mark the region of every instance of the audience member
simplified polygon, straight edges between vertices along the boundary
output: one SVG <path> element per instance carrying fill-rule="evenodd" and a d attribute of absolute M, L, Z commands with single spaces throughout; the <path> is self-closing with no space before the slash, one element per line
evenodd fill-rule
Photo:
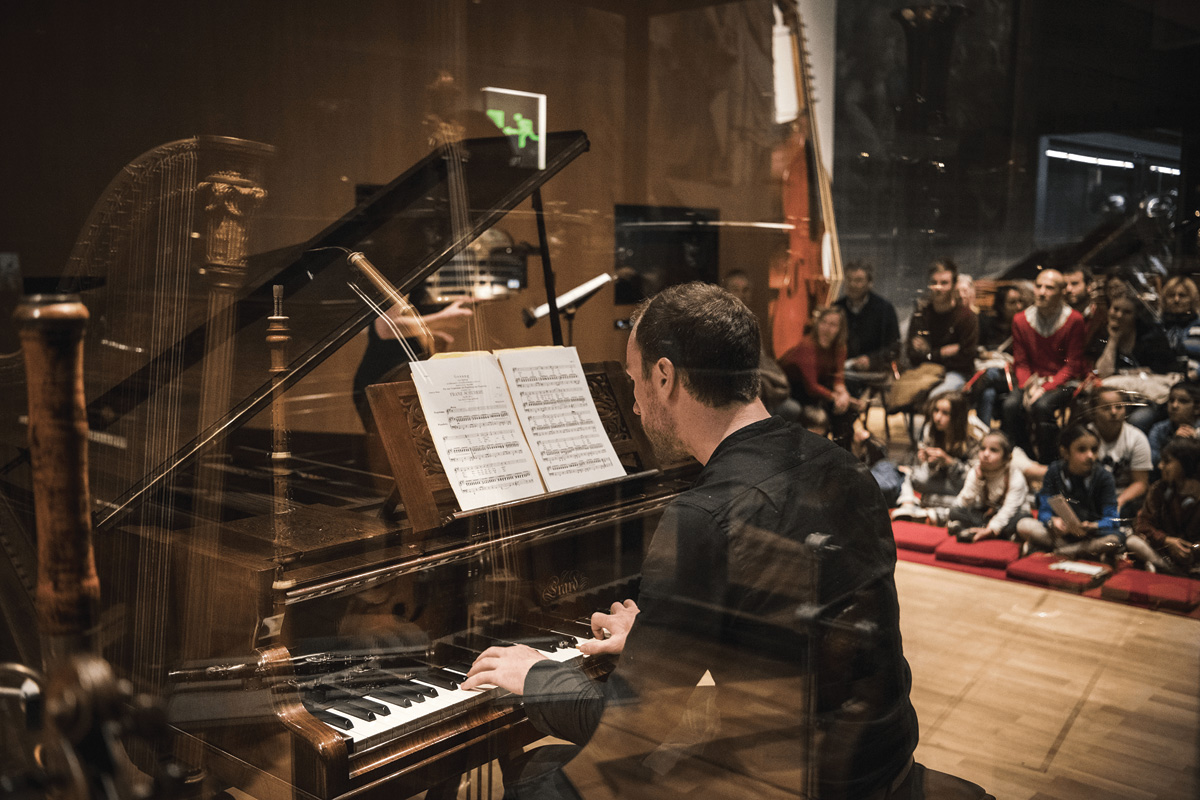
<path fill-rule="evenodd" d="M 1015 316 L 1033 303 L 1034 296 L 1031 290 L 1027 295 L 1019 284 L 1005 284 L 998 287 L 993 295 L 991 309 L 979 314 L 979 346 L 985 353 L 1011 350 L 1012 321 Z"/>
<path fill-rule="evenodd" d="M 898 356 L 900 335 L 896 311 L 890 302 L 873 291 L 873 267 L 865 262 L 853 262 L 845 267 L 844 295 L 834 304 L 844 312 L 847 323 L 847 367 L 860 372 L 890 370 L 893 361 Z M 861 396 L 866 384 L 847 379 L 848 389 L 854 397 Z"/>
<path fill-rule="evenodd" d="M 1193 335 L 1191 330 L 1200 323 L 1200 291 L 1190 277 L 1176 276 L 1168 280 L 1164 286 L 1162 295 L 1163 301 L 1162 323 L 1172 350 L 1180 361 L 1185 374 L 1191 372 L 1186 363 L 1191 359 L 1200 358 L 1200 337 Z"/>
<path fill-rule="evenodd" d="M 960 300 L 956 288 L 958 273 L 957 265 L 948 258 L 934 262 L 929 271 L 929 299 L 915 311 L 908 329 L 906 355 L 913 368 L 900 376 L 892 390 L 892 402 L 894 406 L 908 405 L 928 389 L 927 397 L 932 398 L 944 393 L 961 389 L 974 371 L 974 362 L 978 340 L 978 319 Z"/>
<path fill-rule="evenodd" d="M 1097 459 L 1113 475 L 1120 519 L 1132 521 L 1149 487 L 1149 478 L 1153 465 L 1150 446 L 1145 434 L 1126 421 L 1126 399 L 1122 391 L 1102 387 L 1092 394 L 1090 405 L 1093 429 L 1099 436 Z"/>
<path fill-rule="evenodd" d="M 1139 301 L 1131 292 L 1114 300 L 1108 312 L 1107 336 L 1104 349 L 1095 364 L 1096 374 L 1103 379 L 1122 370 L 1141 369 L 1159 373 L 1167 373 L 1177 370 L 1178 364 L 1163 327 L 1157 323 L 1138 316 Z"/>
<path fill-rule="evenodd" d="M 1180 381 L 1171 388 L 1166 406 L 1168 418 L 1153 426 L 1148 438 L 1153 464 L 1158 464 L 1165 446 L 1175 437 L 1194 439 L 1200 429 L 1200 384 L 1189 381 Z"/>
<path fill-rule="evenodd" d="M 792 400 L 788 378 L 778 363 L 763 346 L 760 351 L 759 370 L 760 398 L 769 413 L 791 421 L 796 421 L 799 414 L 799 405 Z M 753 298 L 753 284 L 747 274 L 741 270 L 731 270 L 722 281 L 722 287 L 749 308 Z"/>
<path fill-rule="evenodd" d="M 1053 459 L 1055 438 L 1058 432 L 1054 414 L 1070 402 L 1074 390 L 1070 382 L 1083 378 L 1085 370 L 1083 351 L 1086 326 L 1081 315 L 1064 302 L 1064 282 L 1061 274 L 1054 270 L 1045 270 L 1036 278 L 1036 303 L 1013 319 L 1013 357 L 1017 391 L 1012 392 L 1005 398 L 1003 428 L 1012 441 L 1044 464 Z M 1032 448 L 1028 428 L 1031 423 L 1034 431 Z"/>
<path fill-rule="evenodd" d="M 828 438 L 830 431 L 829 416 L 822 407 L 811 405 L 800 407 L 798 422 L 801 426 L 808 431 L 823 438 Z"/>
<path fill-rule="evenodd" d="M 1130 291 L 1114 300 L 1109 310 L 1108 331 L 1104 349 L 1096 362 L 1095 371 L 1100 378 L 1113 380 L 1112 376 L 1120 374 L 1123 387 L 1138 391 L 1145 399 L 1145 404 L 1130 415 L 1130 423 L 1146 432 L 1165 416 L 1163 398 L 1166 379 L 1149 376 L 1147 372 L 1161 376 L 1179 370 L 1180 366 L 1161 325 L 1147 316 L 1139 316 L 1140 300 Z"/>
<path fill-rule="evenodd" d="M 1160 465 L 1162 477 L 1151 489 L 1134 525 L 1134 533 L 1128 537 L 1127 548 L 1132 555 L 1144 561 L 1156 571 L 1200 577 L 1200 439 L 1173 439 L 1164 449 Z"/>
<path fill-rule="evenodd" d="M 1068 558 L 1114 554 L 1120 549 L 1122 537 L 1117 520 L 1116 495 L 1112 475 L 1098 463 L 1096 455 L 1099 445 L 1098 437 L 1081 422 L 1073 422 L 1064 429 L 1059 440 L 1059 459 L 1050 465 L 1038 497 L 1038 517 L 1019 520 L 1016 530 L 1026 547 L 1052 552 Z M 1078 525 L 1063 519 L 1053 508 L 1051 500 L 1057 497 L 1064 497 L 1078 521 Z"/>
<path fill-rule="evenodd" d="M 963 542 L 973 542 L 998 537 L 1012 540 L 1019 520 L 1029 515 L 1026 509 L 1028 488 L 1024 475 L 1013 459 L 1013 445 L 1002 432 L 994 431 L 985 435 L 980 443 L 978 461 L 967 473 L 965 483 L 949 510 L 948 532 Z"/>
<path fill-rule="evenodd" d="M 971 275 L 963 273 L 958 276 L 955 287 L 960 302 L 974 314 L 978 315 L 979 311 L 975 281 Z"/>
<path fill-rule="evenodd" d="M 753 282 L 745 271 L 738 269 L 727 272 L 721 283 L 722 287 L 749 308 L 753 299 Z"/>
<path fill-rule="evenodd" d="M 1121 275 L 1116 270 L 1104 278 L 1104 293 L 1109 308 L 1118 299 L 1130 293 L 1131 289 L 1129 285 Z"/>
<path fill-rule="evenodd" d="M 1086 324 L 1084 355 L 1089 363 L 1093 363 L 1099 356 L 1103 349 L 1107 327 L 1107 315 L 1108 301 L 1103 282 L 1095 279 L 1090 269 L 1085 266 L 1070 267 L 1063 271 L 1064 285 L 1064 296 L 1067 304 L 1080 313 Z"/>
<path fill-rule="evenodd" d="M 967 474 L 978 447 L 981 432 L 971 425 L 966 397 L 959 392 L 951 392 L 930 399 L 927 403 L 926 420 L 917 441 L 915 460 L 899 499 L 900 505 L 893 513 L 893 519 L 926 520 L 934 524 L 945 524 L 948 519 L 948 510 L 964 486 Z"/>
<path fill-rule="evenodd" d="M 1012 335 L 1012 319 L 1033 303 L 1033 295 L 1031 291 L 1027 295 L 1019 285 L 1010 284 L 999 287 L 993 296 L 993 307 L 991 313 L 980 315 L 980 346 L 983 350 L 982 357 L 986 360 L 995 362 L 1004 361 L 1005 366 L 989 366 L 981 377 L 975 380 L 976 412 L 980 422 L 989 426 L 995 417 L 996 403 L 1011 391 Z"/>
<path fill-rule="evenodd" d="M 840 308 L 830 307 L 818 310 L 814 323 L 799 344 L 784 354 L 779 361 L 791 385 L 792 397 L 802 405 L 820 405 L 829 416 L 830 426 L 834 441 L 849 450 L 853 433 L 853 422 L 859 410 L 859 402 L 849 394 L 844 382 L 844 366 L 846 350 L 846 321 Z"/>
<path fill-rule="evenodd" d="M 905 479 L 894 462 L 887 458 L 887 449 L 885 444 L 863 427 L 855 431 L 851 453 L 861 462 L 869 468 L 889 507 L 897 503 Z"/>

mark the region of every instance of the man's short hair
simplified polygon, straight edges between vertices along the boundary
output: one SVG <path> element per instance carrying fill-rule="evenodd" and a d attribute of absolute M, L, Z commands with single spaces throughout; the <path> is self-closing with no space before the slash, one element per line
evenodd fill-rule
<path fill-rule="evenodd" d="M 693 282 L 669 287 L 641 303 L 632 316 L 634 339 L 642 358 L 643 374 L 648 377 L 653 366 L 661 357 L 669 359 L 680 375 L 684 388 L 703 404 L 716 408 L 739 402 L 748 404 L 759 396 L 759 363 L 761 348 L 758 321 L 754 314 L 730 293 L 712 284 Z"/>
<path fill-rule="evenodd" d="M 868 281 L 873 283 L 874 277 L 874 266 L 869 262 L 855 260 L 844 266 L 843 273 L 848 276 L 850 272 L 860 271 L 866 274 Z"/>
<path fill-rule="evenodd" d="M 1090 284 L 1094 278 L 1092 270 L 1087 265 L 1077 265 L 1064 268 L 1060 272 L 1065 277 L 1077 273 L 1082 273 L 1083 279 L 1086 284 Z"/>
<path fill-rule="evenodd" d="M 934 260 L 927 273 L 929 279 L 932 279 L 935 274 L 947 271 L 952 274 L 952 284 L 956 285 L 959 274 L 959 269 L 957 264 L 951 259 L 945 258 Z"/>

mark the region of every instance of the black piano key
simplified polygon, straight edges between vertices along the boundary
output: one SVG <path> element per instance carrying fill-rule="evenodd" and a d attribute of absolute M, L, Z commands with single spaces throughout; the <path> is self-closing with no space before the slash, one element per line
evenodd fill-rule
<path fill-rule="evenodd" d="M 576 644 L 574 638 L 554 631 L 543 626 L 537 626 L 513 622 L 505 624 L 493 626 L 486 630 L 485 635 L 500 641 L 505 644 L 523 644 L 544 652 L 553 652 L 566 647 L 572 647 Z"/>
<path fill-rule="evenodd" d="M 413 703 L 423 701 L 424 697 L 417 697 L 415 700 L 413 695 L 405 694 L 404 692 L 387 688 L 380 688 L 370 691 L 371 696 L 385 701 L 391 704 L 406 708 L 410 707 Z"/>
<path fill-rule="evenodd" d="M 434 688 L 414 683 L 409 680 L 404 683 L 388 687 L 387 691 L 400 696 L 405 697 L 416 703 L 423 702 L 426 698 L 438 696 L 438 690 Z"/>
<path fill-rule="evenodd" d="M 398 691 L 402 691 L 406 693 L 412 693 L 416 695 L 415 702 L 422 702 L 424 698 L 429 697 L 430 698 L 438 696 L 438 689 L 423 684 L 419 684 L 412 680 L 410 674 L 389 673 L 386 669 L 381 671 L 392 676 L 395 682 L 388 688 Z"/>
<path fill-rule="evenodd" d="M 561 635 L 546 634 L 548 635 L 538 636 L 520 637 L 516 639 L 516 643 L 523 644 L 543 652 L 555 652 L 561 649 L 574 646 L 574 639 L 568 641 L 568 637 Z"/>
<path fill-rule="evenodd" d="M 369 687 L 356 686 L 352 685 L 340 686 L 318 685 L 317 690 L 324 691 L 325 699 L 329 701 L 336 701 L 351 700 L 356 701 L 362 706 L 380 715 L 389 715 L 391 710 L 385 706 L 368 700 L 365 696 L 372 693 Z"/>
<path fill-rule="evenodd" d="M 374 713 L 379 716 L 385 716 L 390 715 L 391 711 L 389 707 L 378 702 L 369 699 L 362 695 L 357 695 L 353 697 L 353 701 L 361 707 Z"/>
<path fill-rule="evenodd" d="M 446 672 L 452 673 L 456 676 L 461 675 L 464 679 L 468 674 L 472 665 L 473 664 L 467 662 L 459 661 L 445 665 L 442 669 Z"/>
<path fill-rule="evenodd" d="M 327 707 L 354 718 L 366 721 L 373 721 L 377 718 L 373 710 L 362 705 L 356 700 L 339 700 L 329 703 Z M 378 706 L 378 704 L 372 704 L 371 705 Z"/>
<path fill-rule="evenodd" d="M 352 730 L 354 726 L 352 721 L 345 718 L 337 714 L 330 713 L 305 700 L 304 706 L 316 719 L 326 724 L 344 731 Z"/>
<path fill-rule="evenodd" d="M 461 682 L 460 678 L 452 674 L 443 672 L 439 670 L 433 670 L 416 676 L 418 680 L 449 691 L 458 689 Z"/>

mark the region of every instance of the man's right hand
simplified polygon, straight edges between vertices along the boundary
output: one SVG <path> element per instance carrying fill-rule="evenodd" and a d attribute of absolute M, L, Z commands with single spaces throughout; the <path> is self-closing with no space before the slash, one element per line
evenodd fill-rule
<path fill-rule="evenodd" d="M 620 603 L 613 603 L 608 614 L 597 612 L 591 616 L 591 626 L 594 639 L 581 642 L 578 649 L 585 654 L 594 655 L 605 653 L 618 654 L 622 652 L 626 638 L 640 609 L 633 600 L 628 599 Z"/>

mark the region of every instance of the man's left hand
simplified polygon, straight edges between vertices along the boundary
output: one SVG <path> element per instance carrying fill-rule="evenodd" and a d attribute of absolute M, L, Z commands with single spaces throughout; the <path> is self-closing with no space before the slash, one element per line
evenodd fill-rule
<path fill-rule="evenodd" d="M 477 658 L 469 671 L 467 680 L 460 685 L 462 689 L 475 689 L 484 684 L 491 684 L 507 690 L 513 694 L 522 695 L 525 679 L 532 666 L 547 657 L 525 644 L 501 647 L 490 647 Z"/>

